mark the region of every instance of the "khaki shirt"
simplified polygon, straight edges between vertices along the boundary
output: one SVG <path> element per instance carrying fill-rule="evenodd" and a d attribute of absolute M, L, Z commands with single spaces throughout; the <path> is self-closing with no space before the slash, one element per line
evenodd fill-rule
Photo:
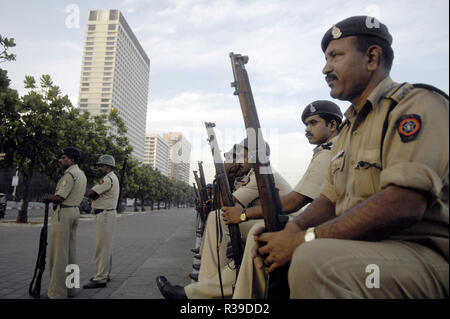
<path fill-rule="evenodd" d="M 117 177 L 113 171 L 104 176 L 92 189 L 96 193 L 100 195 L 97 199 L 92 202 L 92 209 L 116 209 L 119 196 L 120 187 L 119 185 L 119 181 Z"/>
<path fill-rule="evenodd" d="M 76 163 L 68 168 L 64 171 L 64 175 L 60 178 L 57 184 L 55 194 L 63 198 L 64 198 L 63 205 L 72 206 L 76 206 L 80 205 L 85 193 L 87 180 L 85 175 L 83 171 L 79 168 Z"/>
<path fill-rule="evenodd" d="M 259 193 L 257 185 L 256 178 L 254 171 L 252 170 L 250 175 L 248 183 L 242 186 L 233 193 L 233 195 L 240 203 L 246 207 L 254 206 L 259 204 Z M 275 182 L 275 186 L 279 191 L 279 196 L 282 197 L 286 195 L 291 192 L 292 188 L 287 182 L 279 173 L 275 172 L 272 167 L 273 176 Z"/>
<path fill-rule="evenodd" d="M 381 82 L 370 95 L 366 104 L 357 111 L 352 104 L 345 113 L 346 120 L 331 153 L 331 160 L 326 180 L 321 193 L 335 204 L 336 215 L 339 215 L 376 193 L 390 185 L 411 188 L 427 193 L 429 199 L 428 206 L 422 220 L 408 228 L 401 231 L 390 238 L 416 241 L 433 248 L 440 252 L 448 259 L 449 212 L 448 208 L 449 144 L 449 112 L 448 101 L 438 94 L 424 89 L 404 89 L 394 90 L 399 86 L 388 77 Z M 401 119 L 413 115 L 421 118 L 421 124 L 418 133 L 410 141 L 402 141 Z M 388 128 L 384 140 L 382 152 L 382 158 L 380 162 L 380 148 L 383 124 L 392 99 L 400 102 L 392 111 L 389 116 Z M 407 83 L 406 87 L 413 88 Z"/>
<path fill-rule="evenodd" d="M 334 142 L 337 140 L 337 135 L 328 142 L 315 147 L 313 157 L 306 171 L 300 180 L 294 188 L 294 191 L 300 194 L 308 197 L 314 200 L 319 197 L 322 186 L 324 183 L 330 162 L 330 151 Z"/>

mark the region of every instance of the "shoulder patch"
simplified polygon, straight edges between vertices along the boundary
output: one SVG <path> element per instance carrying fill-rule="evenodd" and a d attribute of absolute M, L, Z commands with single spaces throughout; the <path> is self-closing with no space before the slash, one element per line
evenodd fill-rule
<path fill-rule="evenodd" d="M 403 143 L 405 143 L 416 139 L 420 131 L 422 126 L 421 117 L 415 114 L 406 114 L 408 115 L 403 115 L 396 121 L 396 125 L 397 131 Z"/>
<path fill-rule="evenodd" d="M 102 180 L 101 178 L 98 183 L 101 184 L 105 183 L 104 182 L 103 178 Z"/>

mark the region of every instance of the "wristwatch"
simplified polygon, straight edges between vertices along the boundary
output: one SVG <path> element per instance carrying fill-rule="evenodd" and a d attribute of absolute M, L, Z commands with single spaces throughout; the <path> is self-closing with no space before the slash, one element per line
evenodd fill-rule
<path fill-rule="evenodd" d="M 312 227 L 308 228 L 305 234 L 304 239 L 305 242 L 308 242 L 313 240 L 316 239 L 316 235 L 314 229 L 315 231 L 315 227 Z"/>
<path fill-rule="evenodd" d="M 240 216 L 240 220 L 243 222 L 247 221 L 246 208 L 244 208 Z"/>

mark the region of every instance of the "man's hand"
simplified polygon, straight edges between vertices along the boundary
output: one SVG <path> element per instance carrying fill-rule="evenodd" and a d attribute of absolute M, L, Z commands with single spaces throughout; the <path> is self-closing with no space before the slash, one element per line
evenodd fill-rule
<path fill-rule="evenodd" d="M 42 198 L 42 202 L 45 203 L 50 203 L 53 196 L 54 195 L 49 194 L 45 194 Z"/>
<path fill-rule="evenodd" d="M 240 219 L 243 210 L 242 206 L 238 204 L 237 204 L 233 207 L 228 206 L 224 206 L 220 209 L 223 211 L 222 216 L 224 220 L 225 224 L 238 224 L 242 222 L 241 217 Z"/>
<path fill-rule="evenodd" d="M 254 237 L 256 242 L 258 243 L 259 247 L 256 252 L 252 252 L 254 256 L 264 256 L 264 265 L 269 268 L 266 270 L 270 273 L 275 270 L 275 269 L 284 265 L 291 261 L 293 253 L 298 246 L 304 242 L 304 236 L 305 232 L 300 229 L 294 222 L 288 222 L 283 230 L 276 232 L 269 232 L 263 233 L 264 227 L 254 232 Z M 257 259 L 255 264 L 261 268 L 262 268 L 262 262 Z"/>

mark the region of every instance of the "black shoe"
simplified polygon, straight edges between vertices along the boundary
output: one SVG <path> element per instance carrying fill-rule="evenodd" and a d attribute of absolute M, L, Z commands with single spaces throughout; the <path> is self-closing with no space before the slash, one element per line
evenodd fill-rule
<path fill-rule="evenodd" d="M 196 270 L 200 270 L 200 264 L 193 264 L 193 269 Z"/>
<path fill-rule="evenodd" d="M 101 288 L 105 288 L 107 284 L 106 282 L 104 283 L 102 283 L 94 281 L 90 281 L 90 282 L 83 286 L 83 289 L 88 289 Z"/>
<path fill-rule="evenodd" d="M 198 254 L 194 255 L 195 260 L 196 259 L 200 259 L 199 260 L 201 259 L 201 255 L 199 254 Z"/>
<path fill-rule="evenodd" d="M 185 288 L 178 285 L 173 285 L 163 276 L 157 276 L 156 281 L 157 285 L 162 295 L 165 299 L 188 299 L 185 293 L 184 289 Z"/>
<path fill-rule="evenodd" d="M 107 277 L 107 282 L 110 282 L 111 279 L 109 275 Z M 90 280 L 91 282 L 95 280 L 93 279 L 96 277 L 91 277 Z"/>
<path fill-rule="evenodd" d="M 197 281 L 198 281 L 198 272 L 193 273 L 195 272 L 191 273 L 190 272 L 189 276 L 192 280 Z"/>
<path fill-rule="evenodd" d="M 194 248 L 190 250 L 192 251 L 192 252 L 196 254 L 200 253 L 199 252 L 199 248 Z"/>

